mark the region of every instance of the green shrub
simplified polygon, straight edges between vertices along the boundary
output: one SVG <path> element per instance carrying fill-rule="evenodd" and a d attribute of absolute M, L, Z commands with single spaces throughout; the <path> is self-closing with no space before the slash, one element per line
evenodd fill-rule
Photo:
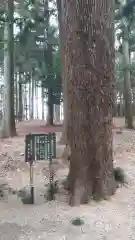
<path fill-rule="evenodd" d="M 45 193 L 44 197 L 49 201 L 55 200 L 55 194 L 58 193 L 59 188 L 58 185 L 58 181 L 54 181 L 56 182 L 52 182 L 51 185 L 49 182 L 47 189 L 47 193 Z"/>
<path fill-rule="evenodd" d="M 115 167 L 114 169 L 114 173 L 115 181 L 119 184 L 123 185 L 127 184 L 126 176 L 124 170 L 120 167 Z"/>

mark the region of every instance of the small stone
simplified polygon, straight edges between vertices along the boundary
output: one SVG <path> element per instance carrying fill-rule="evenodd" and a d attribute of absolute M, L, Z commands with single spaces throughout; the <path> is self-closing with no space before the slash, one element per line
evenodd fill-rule
<path fill-rule="evenodd" d="M 20 153 L 20 156 L 24 156 L 24 153 Z"/>

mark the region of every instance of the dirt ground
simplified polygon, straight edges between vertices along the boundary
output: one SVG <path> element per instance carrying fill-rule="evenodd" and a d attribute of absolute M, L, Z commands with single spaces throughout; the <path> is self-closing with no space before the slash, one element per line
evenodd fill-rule
<path fill-rule="evenodd" d="M 114 140 L 114 161 L 115 165 L 120 166 L 125 170 L 129 184 L 128 183 L 128 188 L 124 187 L 118 189 L 116 195 L 109 200 L 96 203 L 91 201 L 88 205 L 84 205 L 72 208 L 68 206 L 67 201 L 68 197 L 66 192 L 60 187 L 58 194 L 56 196 L 56 201 L 48 202 L 44 199 L 45 186 L 48 182 L 49 172 L 47 161 L 35 163 L 34 170 L 35 196 L 35 205 L 23 205 L 20 199 L 16 194 L 10 193 L 6 189 L 4 198 L 0 198 L 0 240 L 38 240 L 36 239 L 45 240 L 100 240 L 122 240 L 135 239 L 135 131 L 128 131 L 123 128 L 122 134 L 118 134 L 113 130 Z M 28 122 L 28 121 L 17 125 L 17 129 L 19 136 L 11 139 L 0 140 L 0 184 L 5 183 L 16 191 L 29 184 L 29 167 L 24 160 L 24 133 L 32 131 L 43 131 L 43 122 L 39 121 Z M 57 159 L 54 160 L 55 178 L 59 182 L 67 176 L 68 169 L 60 159 L 61 154 L 64 146 L 60 146 L 57 142 Z M 84 225 L 80 226 L 74 226 L 71 224 L 71 220 L 76 217 L 81 217 L 84 221 Z M 124 119 L 115 119 L 114 123 L 118 128 L 124 126 Z M 61 128 L 60 125 L 57 129 L 57 139 L 59 141 Z"/>

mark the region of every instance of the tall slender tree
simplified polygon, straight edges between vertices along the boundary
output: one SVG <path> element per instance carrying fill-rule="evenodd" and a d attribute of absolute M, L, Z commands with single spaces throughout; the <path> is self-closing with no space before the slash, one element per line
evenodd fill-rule
<path fill-rule="evenodd" d="M 6 10 L 7 8 L 7 17 L 5 22 L 4 39 L 4 111 L 3 120 L 2 133 L 2 137 L 4 137 L 15 136 L 16 134 L 15 122 L 14 111 L 14 42 L 13 29 L 14 9 L 14 1 L 12 0 L 8 0 L 7 3 Z"/>
<path fill-rule="evenodd" d="M 123 32 L 122 49 L 123 58 L 124 74 L 124 91 L 125 109 L 125 114 L 126 124 L 129 129 L 133 129 L 134 128 L 133 123 L 133 117 L 132 100 L 131 86 L 130 69 L 129 71 L 130 59 L 129 42 L 129 27 L 128 25 L 124 23 L 123 26 Z M 125 3 L 126 4 L 128 4 L 129 0 L 126 0 Z M 122 18 L 123 22 L 124 21 L 126 20 Z M 130 19 L 127 20 L 130 22 Z"/>
<path fill-rule="evenodd" d="M 123 58 L 124 74 L 124 91 L 125 109 L 125 115 L 126 125 L 128 129 L 132 129 L 134 128 L 133 123 L 133 117 L 132 100 L 131 84 L 130 71 L 129 69 L 130 61 L 129 42 L 128 39 L 128 27 L 126 26 L 124 26 L 123 34 L 122 47 Z"/>
<path fill-rule="evenodd" d="M 49 8 L 49 2 L 48 0 L 44 0 L 44 8 L 47 13 L 46 16 L 46 28 L 47 42 L 47 49 L 45 51 L 45 61 L 47 70 L 47 74 L 48 90 L 48 109 L 47 124 L 49 125 L 53 125 L 53 112 L 54 114 L 53 107 L 53 103 L 52 99 L 53 93 L 52 81 L 53 77 L 52 71 L 53 67 L 53 47 L 51 43 L 49 41 L 50 34 L 49 31 L 50 15 Z"/>
<path fill-rule="evenodd" d="M 112 121 L 113 99 L 114 62 L 114 1 L 102 0 L 85 1 L 83 0 L 74 1 L 70 0 L 65 0 L 65 4 L 66 14 L 64 14 L 65 18 L 65 25 L 67 36 L 65 40 L 66 60 L 66 67 L 68 95 L 68 112 L 69 116 L 68 129 L 68 137 L 71 150 L 71 156 L 69 180 L 70 182 L 70 191 L 71 195 L 70 200 L 70 205 L 76 205 L 87 202 L 91 196 L 93 196 L 98 199 L 107 197 L 115 193 L 115 187 L 116 189 L 113 171 L 112 137 Z"/>
<path fill-rule="evenodd" d="M 60 49 L 61 57 L 61 61 L 62 69 L 61 67 L 62 75 L 62 83 L 63 87 L 64 101 L 64 105 L 63 103 L 64 109 L 64 116 L 63 127 L 62 136 L 60 140 L 60 144 L 61 143 L 67 144 L 68 141 L 67 138 L 68 118 L 68 114 L 67 101 L 68 101 L 67 96 L 67 84 L 66 71 L 64 70 L 65 66 L 65 60 L 64 43 L 65 36 L 64 19 L 64 0 L 57 0 L 58 17 L 59 27 L 59 39 Z"/>
<path fill-rule="evenodd" d="M 135 4 L 134 1 L 126 0 L 122 1 L 117 1 L 117 3 L 119 2 L 117 10 L 115 16 L 117 27 L 116 29 L 120 29 L 118 35 L 117 33 L 118 39 L 122 41 L 119 51 L 122 55 L 122 63 L 123 69 L 124 89 L 123 93 L 124 97 L 125 116 L 126 124 L 127 128 L 132 129 L 134 128 L 133 123 L 133 118 L 132 99 L 131 79 L 130 62 L 130 58 L 131 54 L 130 54 L 132 42 L 134 46 L 133 40 L 134 30 L 134 13 L 133 9 Z"/>

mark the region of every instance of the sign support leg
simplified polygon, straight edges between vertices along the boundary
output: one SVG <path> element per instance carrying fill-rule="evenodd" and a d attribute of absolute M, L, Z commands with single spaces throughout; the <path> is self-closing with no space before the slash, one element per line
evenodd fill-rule
<path fill-rule="evenodd" d="M 33 170 L 34 172 L 33 166 L 33 162 L 30 162 L 30 190 L 31 200 L 31 204 L 34 204 L 34 184 L 33 186 L 34 181 L 33 174 L 34 173 Z"/>
<path fill-rule="evenodd" d="M 50 156 L 49 162 L 50 176 L 50 200 L 54 200 L 55 199 L 54 196 L 54 190 L 53 187 L 54 189 L 53 182 L 53 177 L 52 164 L 52 160 Z"/>

